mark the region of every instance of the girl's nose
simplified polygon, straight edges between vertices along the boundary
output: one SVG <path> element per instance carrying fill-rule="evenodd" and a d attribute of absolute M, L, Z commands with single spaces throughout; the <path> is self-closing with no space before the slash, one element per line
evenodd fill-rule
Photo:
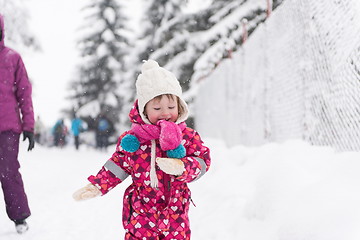
<path fill-rule="evenodd" d="M 170 114 L 171 113 L 167 110 L 163 110 L 161 113 L 161 116 L 164 117 L 168 117 Z"/>

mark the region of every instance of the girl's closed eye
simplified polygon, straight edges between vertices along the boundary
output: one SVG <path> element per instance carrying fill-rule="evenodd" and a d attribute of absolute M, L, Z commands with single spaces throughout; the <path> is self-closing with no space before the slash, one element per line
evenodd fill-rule
<path fill-rule="evenodd" d="M 155 110 L 160 110 L 160 108 L 152 108 Z"/>

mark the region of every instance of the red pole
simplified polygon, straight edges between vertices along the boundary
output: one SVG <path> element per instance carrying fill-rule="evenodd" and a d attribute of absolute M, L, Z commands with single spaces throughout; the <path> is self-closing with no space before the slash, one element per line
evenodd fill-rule
<path fill-rule="evenodd" d="M 232 58 L 232 50 L 230 48 L 228 51 L 228 58 Z"/>
<path fill-rule="evenodd" d="M 242 21 L 243 34 L 242 35 L 242 43 L 245 43 L 248 37 L 247 22 L 248 22 L 246 18 L 245 17 Z"/>
<path fill-rule="evenodd" d="M 267 19 L 271 14 L 272 10 L 272 6 L 273 0 L 267 0 Z"/>

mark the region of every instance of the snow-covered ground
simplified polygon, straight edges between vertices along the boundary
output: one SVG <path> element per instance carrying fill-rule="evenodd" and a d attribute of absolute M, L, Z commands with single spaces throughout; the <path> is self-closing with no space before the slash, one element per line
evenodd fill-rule
<path fill-rule="evenodd" d="M 259 147 L 249 147 L 239 146 L 227 148 L 222 141 L 211 139 L 204 140 L 211 149 L 213 163 L 210 171 L 200 180 L 190 185 L 196 207 L 192 206 L 190 210 L 190 216 L 192 227 L 192 239 L 197 240 L 211 239 L 226 240 L 242 239 L 254 240 L 360 240 L 360 152 L 335 153 L 331 148 L 310 146 L 306 143 L 294 140 L 279 144 L 272 143 Z M 70 145 L 64 149 L 46 148 L 39 146 L 32 152 L 26 152 L 26 144 L 22 142 L 20 157 L 22 172 L 32 212 L 32 216 L 28 220 L 31 229 L 24 235 L 17 235 L 12 222 L 7 219 L 2 198 L 0 202 L 0 240 L 76 240 L 83 239 L 92 240 L 99 239 L 106 240 L 123 239 L 124 233 L 121 222 L 122 198 L 124 190 L 130 183 L 129 178 L 106 196 L 82 202 L 75 202 L 72 198 L 72 193 L 87 183 L 86 179 L 88 175 L 96 173 L 112 152 L 112 147 L 106 153 L 84 147 L 77 151 Z"/>

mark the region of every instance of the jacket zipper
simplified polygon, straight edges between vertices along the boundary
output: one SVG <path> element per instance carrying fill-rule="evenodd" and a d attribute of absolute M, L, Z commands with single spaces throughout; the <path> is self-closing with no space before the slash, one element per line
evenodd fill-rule
<path fill-rule="evenodd" d="M 169 203 L 171 194 L 171 180 L 169 176 L 167 174 L 163 173 L 163 182 L 164 190 L 165 202 L 165 206 L 167 207 Z"/>
<path fill-rule="evenodd" d="M 194 207 L 196 207 L 196 206 L 192 198 L 191 197 L 189 198 Z"/>
<path fill-rule="evenodd" d="M 131 217 L 133 213 L 134 209 L 133 211 L 132 202 L 132 197 L 133 193 L 130 193 L 129 196 L 129 201 L 128 199 L 129 207 L 129 212 L 128 223 L 130 223 Z"/>

